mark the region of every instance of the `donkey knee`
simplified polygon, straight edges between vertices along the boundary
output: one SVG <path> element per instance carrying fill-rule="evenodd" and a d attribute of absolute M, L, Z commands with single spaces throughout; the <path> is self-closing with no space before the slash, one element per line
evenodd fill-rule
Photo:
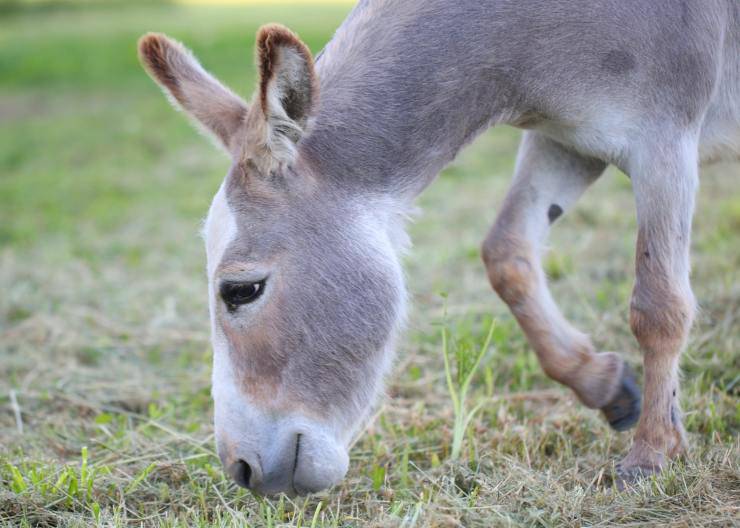
<path fill-rule="evenodd" d="M 651 285 L 636 284 L 632 297 L 630 309 L 630 324 L 632 331 L 643 350 L 653 352 L 675 352 L 681 349 L 687 338 L 695 314 L 695 301 L 691 292 L 685 293 L 663 281 L 657 281 Z"/>
<path fill-rule="evenodd" d="M 482 257 L 487 270 L 490 283 L 499 296 L 510 306 L 517 304 L 531 295 L 535 288 L 537 279 L 532 253 L 527 244 L 521 241 L 516 241 L 493 234 L 482 244 Z"/>

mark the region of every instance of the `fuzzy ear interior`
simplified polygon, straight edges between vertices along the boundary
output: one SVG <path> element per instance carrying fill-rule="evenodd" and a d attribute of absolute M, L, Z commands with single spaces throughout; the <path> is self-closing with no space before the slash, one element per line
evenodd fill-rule
<path fill-rule="evenodd" d="M 227 151 L 233 153 L 238 146 L 237 135 L 246 117 L 248 108 L 246 103 L 202 68 L 191 52 L 178 42 L 160 34 L 150 33 L 141 37 L 138 46 L 140 60 L 148 73 L 162 88 L 176 106 L 181 108 L 207 131 L 214 136 Z"/>
<path fill-rule="evenodd" d="M 318 97 L 318 83 L 315 75 L 313 58 L 308 48 L 293 32 L 281 25 L 271 24 L 260 28 L 257 37 L 256 50 L 260 77 L 257 97 L 264 121 L 264 146 L 269 156 L 279 164 L 290 163 L 294 158 L 296 145 L 305 131 L 309 120 L 316 106 Z"/>

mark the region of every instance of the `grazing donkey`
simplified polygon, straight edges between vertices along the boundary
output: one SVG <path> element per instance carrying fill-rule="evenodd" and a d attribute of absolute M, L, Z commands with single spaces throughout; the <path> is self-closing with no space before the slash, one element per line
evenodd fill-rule
<path fill-rule="evenodd" d="M 699 163 L 740 156 L 740 3 L 735 0 L 361 0 L 314 63 L 307 46 L 281 25 L 264 26 L 257 35 L 258 91 L 249 105 L 207 73 L 183 46 L 158 33 L 145 35 L 138 44 L 144 67 L 181 108 L 215 137 L 232 158 L 231 168 L 214 199 L 205 224 L 209 297 L 214 352 L 213 391 L 218 451 L 228 472 L 239 484 L 264 494 L 312 492 L 340 482 L 348 467 L 347 446 L 371 409 L 392 356 L 393 341 L 404 318 L 405 293 L 399 255 L 407 244 L 403 222 L 410 203 L 467 142 L 492 125 L 507 124 L 525 129 L 512 186 L 481 250 L 491 284 L 513 312 L 548 376 L 570 387 L 587 407 L 601 409 L 617 431 L 638 423 L 634 443 L 617 471 L 622 483 L 659 469 L 687 448 L 678 401 L 678 362 L 696 309 L 689 282 L 689 242 Z M 617 353 L 598 352 L 589 339 L 563 319 L 549 292 L 540 259 L 548 229 L 612 163 L 631 176 L 637 208 L 636 282 L 631 305 L 631 327 L 644 354 L 645 393 L 640 416 L 640 394 L 626 364 Z"/>

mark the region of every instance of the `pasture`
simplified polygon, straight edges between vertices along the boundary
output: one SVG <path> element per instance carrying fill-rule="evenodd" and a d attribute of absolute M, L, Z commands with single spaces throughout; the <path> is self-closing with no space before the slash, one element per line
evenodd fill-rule
<path fill-rule="evenodd" d="M 701 309 L 683 360 L 682 402 L 691 449 L 688 457 L 630 492 L 618 493 L 611 485 L 613 465 L 626 452 L 632 433 L 613 433 L 599 414 L 582 406 L 568 390 L 547 379 L 507 308 L 490 289 L 478 248 L 494 218 L 510 179 L 520 132 L 508 127 L 487 132 L 463 153 L 418 200 L 421 211 L 409 227 L 414 245 L 405 262 L 412 302 L 410 318 L 382 404 L 351 452 L 350 472 L 341 486 L 307 498 L 258 499 L 229 481 L 222 471 L 213 442 L 208 315 L 203 244 L 198 234 L 212 196 L 228 169 L 228 160 L 173 111 L 137 62 L 136 41 L 146 31 L 162 31 L 188 44 L 206 67 L 241 95 L 250 95 L 256 82 L 252 48 L 257 27 L 273 20 L 290 26 L 317 54 L 350 8 L 348 2 L 245 2 L 227 6 L 138 2 L 7 3 L 0 6 L 0 526 L 317 526 L 736 526 L 740 521 L 740 189 L 740 165 L 719 165 L 704 169 L 693 235 L 693 284 Z M 586 194 L 574 211 L 555 224 L 546 263 L 554 294 L 566 315 L 604 350 L 617 350 L 641 373 L 641 357 L 627 320 L 634 274 L 635 214 L 629 178 L 611 168 Z M 464 432 L 460 457 L 452 459 L 455 415 L 445 376 L 442 331 L 448 334 L 452 367 L 468 364 L 484 341 L 493 317 L 496 321 L 491 342 L 467 392 L 468 409 L 482 405 Z"/>

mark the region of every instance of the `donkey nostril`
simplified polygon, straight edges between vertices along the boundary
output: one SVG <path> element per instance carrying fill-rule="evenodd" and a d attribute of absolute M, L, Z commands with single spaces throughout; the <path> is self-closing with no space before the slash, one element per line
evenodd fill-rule
<path fill-rule="evenodd" d="M 240 459 L 232 465 L 231 470 L 232 477 L 237 484 L 242 487 L 250 489 L 250 479 L 252 472 L 251 468 L 245 461 Z"/>

